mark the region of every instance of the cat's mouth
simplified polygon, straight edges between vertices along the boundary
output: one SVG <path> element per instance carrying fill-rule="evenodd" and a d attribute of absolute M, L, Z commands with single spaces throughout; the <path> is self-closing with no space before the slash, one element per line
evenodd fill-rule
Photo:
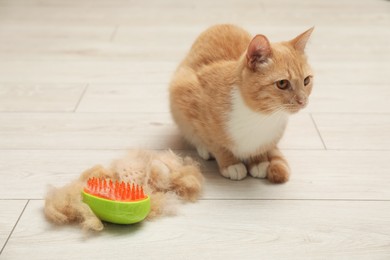
<path fill-rule="evenodd" d="M 300 107 L 292 107 L 288 109 L 288 113 L 289 112 L 292 114 L 298 113 L 301 109 Z"/>
<path fill-rule="evenodd" d="M 296 113 L 303 109 L 307 107 L 308 103 L 308 98 L 306 97 L 302 98 L 298 98 L 294 96 L 295 97 L 288 102 L 290 103 L 284 104 L 284 108 L 289 112 L 292 114 Z"/>
<path fill-rule="evenodd" d="M 293 105 L 289 104 L 286 106 L 285 107 L 286 111 L 287 111 L 292 114 L 294 114 L 305 108 L 307 105 L 307 103 L 303 104 L 299 104 Z"/>

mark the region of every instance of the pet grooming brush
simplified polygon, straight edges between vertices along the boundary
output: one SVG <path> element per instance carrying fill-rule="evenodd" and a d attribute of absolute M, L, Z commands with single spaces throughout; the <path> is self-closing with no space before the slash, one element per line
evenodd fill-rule
<path fill-rule="evenodd" d="M 150 210 L 150 199 L 144 192 L 142 187 L 133 183 L 120 182 L 102 178 L 90 178 L 82 193 L 84 201 L 100 219 L 109 222 L 119 224 L 131 224 L 139 222 L 146 218 Z"/>

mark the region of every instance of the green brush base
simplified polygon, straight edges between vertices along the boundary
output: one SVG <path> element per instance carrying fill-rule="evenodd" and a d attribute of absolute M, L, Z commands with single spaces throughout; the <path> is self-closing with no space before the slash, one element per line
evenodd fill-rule
<path fill-rule="evenodd" d="M 88 205 L 96 215 L 101 220 L 117 224 L 133 224 L 144 220 L 150 211 L 150 198 L 148 197 L 140 201 L 128 202 L 115 201 L 101 198 L 91 195 L 83 191 L 82 194 L 84 203 Z"/>

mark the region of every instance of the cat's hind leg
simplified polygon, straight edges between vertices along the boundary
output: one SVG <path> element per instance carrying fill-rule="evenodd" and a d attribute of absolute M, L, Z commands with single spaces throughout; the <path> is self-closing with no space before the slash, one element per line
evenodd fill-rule
<path fill-rule="evenodd" d="M 203 122 L 201 113 L 202 107 L 201 102 L 203 98 L 199 80 L 194 70 L 188 67 L 183 66 L 177 70 L 170 85 L 170 101 L 171 111 L 173 118 L 180 129 L 185 139 L 195 147 L 200 157 L 206 160 L 212 159 L 213 157 L 209 150 L 199 136 L 199 129 L 203 128 Z"/>

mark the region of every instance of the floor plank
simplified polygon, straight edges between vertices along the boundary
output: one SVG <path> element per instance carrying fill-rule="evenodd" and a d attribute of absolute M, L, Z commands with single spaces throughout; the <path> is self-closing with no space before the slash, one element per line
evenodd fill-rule
<path fill-rule="evenodd" d="M 3 250 L 6 243 L 24 208 L 27 202 L 28 201 L 22 200 L 4 200 L 0 199 L 0 206 L 1 210 L 0 217 L 0 255 Z"/>
<path fill-rule="evenodd" d="M 116 112 L 139 113 L 151 113 L 156 111 L 163 112 L 169 112 L 169 98 L 168 87 L 164 84 L 149 84 L 151 85 L 144 84 L 139 86 L 133 85 L 128 85 L 98 84 L 90 84 L 76 112 Z"/>
<path fill-rule="evenodd" d="M 255 2 L 248 0 L 237 2 L 233 0 L 227 1 L 199 1 L 191 3 L 174 1 L 148 1 L 142 2 L 124 1 L 69 1 L 65 3 L 61 1 L 28 1 L 2 0 L 0 4 L 8 10 L 8 19 L 18 19 L 22 21 L 33 21 L 40 20 L 42 16 L 51 23 L 87 23 L 100 25 L 115 24 L 124 24 L 129 25 L 146 24 L 155 25 L 158 17 L 158 24 L 177 24 L 177 22 L 190 25 L 202 23 L 209 24 L 219 21 L 236 23 L 244 22 L 266 26 L 275 24 L 290 25 L 293 19 L 293 24 L 306 25 L 310 23 L 338 26 L 344 24 L 358 26 L 370 24 L 375 25 L 381 25 L 389 22 L 388 13 L 389 8 L 385 1 L 377 1 L 363 0 L 358 2 L 349 0 L 334 0 L 323 3 L 313 3 L 307 0 L 291 2 L 287 1 L 269 1 Z"/>
<path fill-rule="evenodd" d="M 86 86 L 82 84 L 21 84 L 23 83 L 15 84 L 0 84 L 0 111 L 3 112 L 74 112 L 86 88 Z"/>
<path fill-rule="evenodd" d="M 136 148 L 165 149 L 169 148 L 176 149 L 184 149 L 188 147 L 181 137 L 176 127 L 171 120 L 169 113 L 139 114 L 115 113 L 103 113 L 99 114 L 91 113 L 79 113 L 75 114 L 65 113 L 50 113 L 52 114 L 42 113 L 27 114 L 25 113 L 2 113 L 0 116 L 0 146 L 3 149 L 121 149 Z"/>
<path fill-rule="evenodd" d="M 388 101 L 390 98 L 390 94 L 388 90 L 388 85 L 384 84 L 375 84 L 375 87 L 369 84 L 364 85 L 360 84 L 316 84 L 310 99 L 309 105 L 306 111 L 324 113 L 328 112 L 333 113 L 390 113 L 390 108 Z"/>
<path fill-rule="evenodd" d="M 183 58 L 198 35 L 210 25 L 160 25 L 156 26 L 144 25 L 113 26 L 105 28 L 71 26 L 41 25 L 18 24 L 8 26 L 4 29 L 0 28 L 0 36 L 5 39 L 0 44 L 0 57 L 9 60 L 17 60 L 22 57 L 26 60 L 116 60 L 132 61 L 138 59 L 145 61 L 155 61 L 157 56 L 160 60 L 177 62 L 179 58 Z M 368 26 L 357 28 L 353 26 L 340 26 L 337 30 L 332 26 L 325 26 L 317 25 L 307 48 L 309 58 L 314 61 L 365 62 L 388 61 L 390 57 L 390 36 L 387 29 L 390 23 L 383 26 Z M 310 25 L 302 26 L 270 26 L 264 27 L 251 24 L 239 24 L 253 34 L 265 34 L 272 41 L 284 41 L 292 38 L 307 29 Z M 361 38 L 361 30 L 368 31 L 367 37 Z M 339 42 L 348 42 L 350 46 L 346 49 Z M 154 44 L 157 37 L 159 39 L 158 44 Z M 339 39 L 335 42 L 333 38 Z"/>
<path fill-rule="evenodd" d="M 0 113 L 0 120 L 0 145 L 1 149 L 127 149 L 135 148 L 154 149 L 185 149 L 189 147 L 182 138 L 169 113 L 139 113 L 135 114 L 127 113 L 77 113 L 73 114 L 67 113 L 36 113 L 32 114 L 20 113 Z M 295 149 L 322 149 L 324 148 L 309 114 L 301 114 L 292 117 L 280 146 L 284 148 Z"/>
<path fill-rule="evenodd" d="M 24 82 L 36 83 L 34 82 L 45 83 L 96 83 L 119 84 L 143 84 L 158 83 L 167 85 L 178 63 L 174 62 L 155 61 L 151 62 L 117 61 L 43 61 L 25 60 L 21 61 L 11 60 L 6 61 L 2 60 L 0 63 L 0 75 L 1 81 L 5 83 L 14 82 L 19 83 L 22 78 Z"/>
<path fill-rule="evenodd" d="M 43 201 L 31 201 L 2 255 L 7 259 L 20 259 L 27 255 L 32 259 L 73 259 L 81 255 L 87 258 L 99 259 L 133 257 L 131 258 L 162 259 L 213 259 L 217 258 L 264 259 L 278 259 L 282 258 L 297 259 L 339 259 L 343 258 L 364 259 L 385 259 L 390 256 L 389 246 L 390 240 L 390 202 L 331 201 L 227 201 L 204 201 L 183 207 L 180 214 L 175 217 L 165 218 L 152 222 L 146 222 L 133 226 L 120 226 L 110 225 L 106 227 L 106 231 L 98 235 L 87 236 L 74 227 L 54 228 L 46 222 L 42 215 Z M 92 251 L 91 248 L 100 248 Z"/>
<path fill-rule="evenodd" d="M 215 161 L 205 161 L 196 156 L 195 152 L 191 150 L 187 151 L 176 151 L 182 155 L 188 155 L 198 160 L 201 164 L 206 179 L 202 199 L 210 200 L 233 199 L 252 200 L 256 199 L 326 200 L 390 200 L 390 177 L 388 173 L 388 160 L 390 152 L 376 151 L 313 151 L 289 150 L 283 151 L 290 164 L 292 175 L 288 183 L 281 185 L 275 185 L 263 180 L 256 179 L 249 177 L 239 182 L 227 180 L 220 175 Z M 122 150 L 99 151 L 93 150 L 59 150 L 53 151 L 37 150 L 31 151 L 27 150 L 2 150 L 0 154 L 0 172 L 7 172 L 9 176 L 0 183 L 0 198 L 7 199 L 23 199 L 27 198 L 42 199 L 45 195 L 49 185 L 58 187 L 66 185 L 78 177 L 85 170 L 97 164 L 108 166 L 110 161 L 125 154 Z M 20 163 L 22 157 L 23 163 Z"/>
<path fill-rule="evenodd" d="M 323 114 L 313 114 L 313 117 L 324 141 L 327 148 L 330 149 L 358 150 L 390 150 L 390 114 L 348 114 L 350 113 L 342 114 L 325 113 Z"/>
<path fill-rule="evenodd" d="M 43 199 L 50 186 L 54 186 L 58 187 L 63 186 L 78 178 L 83 171 L 97 164 L 108 166 L 113 159 L 123 156 L 126 152 L 119 150 L 108 150 L 96 151 L 92 150 L 82 151 L 69 150 L 59 151 L 37 150 L 0 150 L 0 172 L 7 173 L 8 176 L 0 184 L 0 198 L 5 199 L 16 199 L 18 198 Z"/>

